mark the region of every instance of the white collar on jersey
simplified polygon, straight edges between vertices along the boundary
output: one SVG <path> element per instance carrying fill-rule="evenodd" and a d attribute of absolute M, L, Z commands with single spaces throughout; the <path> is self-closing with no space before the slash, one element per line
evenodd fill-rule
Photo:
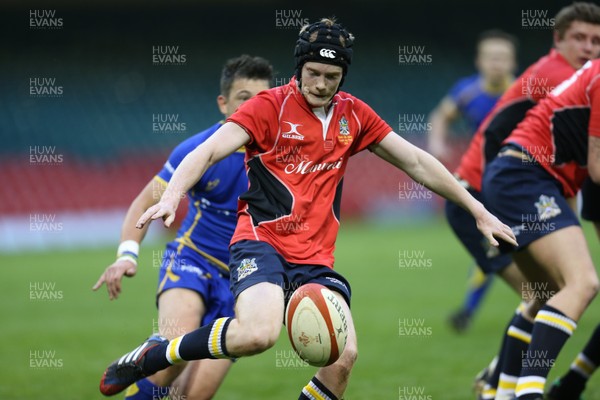
<path fill-rule="evenodd" d="M 329 107 L 329 111 L 326 113 L 324 107 L 311 108 L 313 112 L 322 123 L 323 131 L 323 139 L 325 141 L 328 128 L 333 115 L 333 110 L 335 106 L 335 102 Z"/>

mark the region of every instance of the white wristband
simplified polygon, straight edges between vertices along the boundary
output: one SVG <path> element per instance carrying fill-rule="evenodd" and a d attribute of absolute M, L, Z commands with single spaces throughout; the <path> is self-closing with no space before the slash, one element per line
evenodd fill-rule
<path fill-rule="evenodd" d="M 128 255 L 135 259 L 139 258 L 138 257 L 139 251 L 139 243 L 133 240 L 126 240 L 121 243 L 118 248 L 117 253 L 117 258 Z"/>
<path fill-rule="evenodd" d="M 133 264 L 137 266 L 137 259 L 134 257 L 128 254 L 118 257 L 116 261 L 129 261 L 133 263 Z"/>

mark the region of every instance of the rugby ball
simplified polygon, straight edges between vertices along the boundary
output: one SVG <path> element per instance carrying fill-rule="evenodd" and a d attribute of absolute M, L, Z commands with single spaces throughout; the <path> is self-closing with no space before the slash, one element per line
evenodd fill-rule
<path fill-rule="evenodd" d="M 331 290 L 320 284 L 311 283 L 299 287 L 293 293 L 287 305 L 285 318 L 288 335 L 292 346 L 298 356 L 312 366 L 320 367 L 327 366 L 335 362 L 343 351 L 346 344 L 348 333 L 348 320 L 340 301 Z"/>

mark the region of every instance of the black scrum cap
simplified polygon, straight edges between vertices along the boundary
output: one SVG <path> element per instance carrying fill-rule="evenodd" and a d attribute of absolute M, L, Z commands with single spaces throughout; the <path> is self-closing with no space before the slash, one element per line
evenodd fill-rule
<path fill-rule="evenodd" d="M 295 46 L 296 72 L 296 79 L 300 82 L 302 65 L 309 61 L 337 65 L 343 68 L 343 73 L 340 88 L 347 73 L 348 67 L 351 63 L 352 56 L 353 52 L 352 47 L 354 39 L 340 24 L 334 23 L 331 27 L 323 22 L 316 22 L 308 26 L 305 30 L 301 32 Z M 316 39 L 310 42 L 310 37 L 317 31 Z M 340 41 L 340 37 L 344 38 L 344 44 Z"/>

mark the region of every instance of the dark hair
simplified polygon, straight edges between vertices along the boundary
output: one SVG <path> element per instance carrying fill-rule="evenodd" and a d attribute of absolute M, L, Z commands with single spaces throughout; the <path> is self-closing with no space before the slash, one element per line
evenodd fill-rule
<path fill-rule="evenodd" d="M 487 40 L 503 40 L 511 44 L 515 50 L 517 50 L 519 42 L 516 37 L 508 33 L 498 29 L 492 29 L 482 32 L 478 37 L 477 44 L 476 46 L 478 51 L 480 45 Z"/>
<path fill-rule="evenodd" d="M 574 3 L 561 9 L 555 17 L 554 29 L 558 34 L 559 38 L 562 39 L 566 31 L 571 25 L 573 21 L 580 21 L 596 25 L 600 25 L 600 7 L 596 4 L 584 2 L 574 2 Z"/>
<path fill-rule="evenodd" d="M 271 86 L 273 71 L 273 67 L 267 60 L 261 57 L 255 56 L 253 57 L 245 54 L 238 57 L 227 60 L 222 70 L 220 82 L 220 87 L 221 95 L 228 97 L 234 80 L 242 78 L 260 80 L 268 80 Z"/>

